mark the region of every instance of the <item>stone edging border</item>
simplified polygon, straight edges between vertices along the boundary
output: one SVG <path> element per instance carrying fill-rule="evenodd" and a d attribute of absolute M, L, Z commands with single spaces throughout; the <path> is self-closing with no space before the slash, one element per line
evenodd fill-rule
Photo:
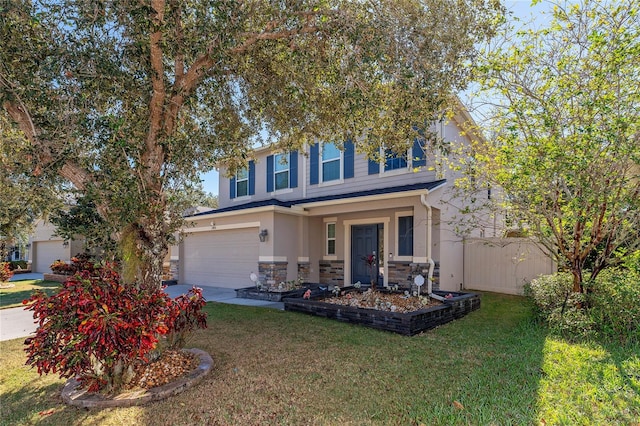
<path fill-rule="evenodd" d="M 196 355 L 200 360 L 198 367 L 185 376 L 173 382 L 147 390 L 139 390 L 123 393 L 110 397 L 97 393 L 89 393 L 84 389 L 77 389 L 79 382 L 74 378 L 67 380 L 61 394 L 64 403 L 74 406 L 84 408 L 97 408 L 128 407 L 142 405 L 151 402 L 158 401 L 177 394 L 199 383 L 211 370 L 213 365 L 213 361 L 209 354 L 199 349 L 185 349 L 185 351 Z"/>

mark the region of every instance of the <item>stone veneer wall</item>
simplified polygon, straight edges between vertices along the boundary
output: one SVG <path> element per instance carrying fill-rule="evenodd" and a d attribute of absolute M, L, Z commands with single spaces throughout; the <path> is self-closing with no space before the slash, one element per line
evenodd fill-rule
<path fill-rule="evenodd" d="M 389 285 L 397 284 L 401 290 L 402 289 L 412 291 L 417 290 L 417 288 L 414 284 L 414 278 L 418 275 L 423 275 L 425 278 L 425 286 L 427 285 L 426 281 L 429 270 L 429 264 L 423 263 L 413 263 L 409 261 L 388 261 L 388 272 L 389 276 L 388 281 Z M 437 264 L 433 275 L 433 286 L 432 290 L 439 290 L 439 268 Z M 423 291 L 427 288 L 423 286 Z"/>
<path fill-rule="evenodd" d="M 258 273 L 260 282 L 269 286 L 283 282 L 287 281 L 287 272 L 288 262 L 258 262 Z"/>
<path fill-rule="evenodd" d="M 169 279 L 177 280 L 179 276 L 179 260 L 171 260 L 170 263 L 170 269 L 169 273 L 170 277 Z"/>
<path fill-rule="evenodd" d="M 321 260 L 319 263 L 319 280 L 321 284 L 336 285 L 341 286 L 344 280 L 344 260 L 335 260 L 327 261 Z"/>
<path fill-rule="evenodd" d="M 301 279 L 305 282 L 309 282 L 310 272 L 310 262 L 298 262 L 298 273 L 297 277 Z"/>

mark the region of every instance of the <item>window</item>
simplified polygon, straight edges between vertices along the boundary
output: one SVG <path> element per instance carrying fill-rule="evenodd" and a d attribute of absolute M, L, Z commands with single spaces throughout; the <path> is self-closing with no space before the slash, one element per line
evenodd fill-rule
<path fill-rule="evenodd" d="M 327 245 L 326 250 L 327 255 L 336 255 L 336 223 L 332 222 L 326 224 Z"/>
<path fill-rule="evenodd" d="M 236 197 L 240 197 L 249 195 L 249 174 L 247 168 L 243 168 L 238 171 L 236 175 Z"/>
<path fill-rule="evenodd" d="M 425 141 L 417 138 L 414 141 L 413 146 L 405 152 L 399 154 L 394 152 L 390 149 L 385 149 L 380 151 L 381 155 L 384 155 L 384 162 L 379 162 L 369 159 L 368 164 L 368 175 L 394 171 L 409 172 L 412 168 L 414 169 L 426 166 L 427 160 L 424 145 Z M 383 169 L 381 169 L 381 164 L 385 165 Z"/>
<path fill-rule="evenodd" d="M 275 190 L 279 190 L 289 188 L 289 176 L 290 172 L 289 165 L 289 154 L 275 154 L 274 157 L 274 178 Z"/>
<path fill-rule="evenodd" d="M 326 182 L 341 179 L 341 152 L 334 143 L 322 143 L 321 162 L 321 181 Z"/>
<path fill-rule="evenodd" d="M 398 154 L 389 149 L 385 149 L 385 165 L 384 170 L 386 171 L 402 169 L 407 169 L 407 153 Z"/>
<path fill-rule="evenodd" d="M 398 256 L 413 256 L 413 216 L 402 216 L 398 218 Z"/>

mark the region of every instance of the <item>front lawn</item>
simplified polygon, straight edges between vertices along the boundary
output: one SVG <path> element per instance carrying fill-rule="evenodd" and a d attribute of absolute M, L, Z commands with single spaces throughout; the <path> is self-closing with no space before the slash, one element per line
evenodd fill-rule
<path fill-rule="evenodd" d="M 200 385 L 168 400 L 141 407 L 87 411 L 62 405 L 59 394 L 63 381 L 53 376 L 39 378 L 36 372 L 23 366 L 22 339 L 0 343 L 3 366 L 0 372 L 1 424 L 105 424 L 172 425 L 215 424 L 410 425 L 414 424 L 441 425 L 633 424 L 640 416 L 640 348 L 593 343 L 575 344 L 547 336 L 545 331 L 530 321 L 528 307 L 522 298 L 483 293 L 482 308 L 464 318 L 418 336 L 407 337 L 306 315 L 267 309 L 208 303 L 209 329 L 198 332 L 191 345 L 208 351 L 214 359 L 214 370 Z"/>
<path fill-rule="evenodd" d="M 53 294 L 61 286 L 60 282 L 37 280 L 21 280 L 17 281 L 11 281 L 10 284 L 14 284 L 14 287 L 0 289 L 0 309 L 18 307 L 22 307 L 22 300 L 29 298 L 34 290 L 42 290 L 49 295 Z"/>

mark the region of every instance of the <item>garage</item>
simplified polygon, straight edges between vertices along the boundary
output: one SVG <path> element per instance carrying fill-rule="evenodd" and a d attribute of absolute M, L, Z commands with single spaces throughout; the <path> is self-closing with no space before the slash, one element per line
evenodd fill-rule
<path fill-rule="evenodd" d="M 32 262 L 32 269 L 34 272 L 47 273 L 51 273 L 50 265 L 56 260 L 70 261 L 69 253 L 69 249 L 63 246 L 63 240 L 55 240 L 53 241 L 33 241 Z"/>
<path fill-rule="evenodd" d="M 249 278 L 251 272 L 257 272 L 258 266 L 259 249 L 258 228 L 198 232 L 190 234 L 184 239 L 180 256 L 180 274 L 182 284 L 236 288 L 248 287 L 252 284 Z"/>

